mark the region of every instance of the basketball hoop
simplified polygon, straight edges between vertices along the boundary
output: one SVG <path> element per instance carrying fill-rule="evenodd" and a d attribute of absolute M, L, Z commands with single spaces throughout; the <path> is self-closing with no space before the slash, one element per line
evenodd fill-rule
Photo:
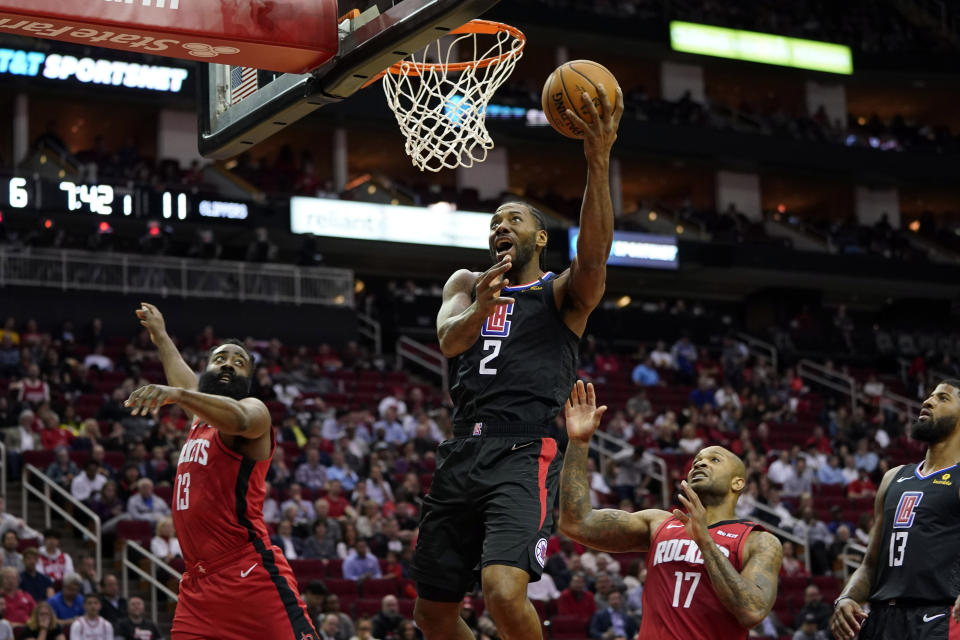
<path fill-rule="evenodd" d="M 394 113 L 406 140 L 405 151 L 418 169 L 437 172 L 444 168 L 469 167 L 486 159 L 487 151 L 495 146 L 485 126 L 486 108 L 491 97 L 510 75 L 522 53 L 526 40 L 522 32 L 510 25 L 484 20 L 474 20 L 448 33 L 455 38 L 445 43 L 441 40 L 391 66 L 383 73 L 383 84 L 388 105 Z M 451 58 L 460 49 L 471 52 L 471 60 L 464 62 L 451 62 Z M 439 62 L 426 62 L 432 53 Z"/>

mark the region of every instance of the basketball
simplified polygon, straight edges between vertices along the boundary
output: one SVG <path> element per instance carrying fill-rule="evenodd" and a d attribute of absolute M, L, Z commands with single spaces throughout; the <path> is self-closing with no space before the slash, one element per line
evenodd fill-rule
<path fill-rule="evenodd" d="M 597 88 L 601 83 L 607 92 L 607 96 L 612 105 L 616 100 L 616 90 L 619 86 L 617 80 L 607 68 L 595 62 L 587 60 L 576 60 L 565 63 L 552 72 L 545 82 L 542 94 L 542 107 L 547 119 L 555 130 L 568 137 L 581 139 L 585 136 L 583 130 L 566 115 L 565 109 L 571 109 L 588 123 L 592 121 L 592 117 L 581 96 L 581 92 L 586 92 L 602 117 L 605 111 Z"/>

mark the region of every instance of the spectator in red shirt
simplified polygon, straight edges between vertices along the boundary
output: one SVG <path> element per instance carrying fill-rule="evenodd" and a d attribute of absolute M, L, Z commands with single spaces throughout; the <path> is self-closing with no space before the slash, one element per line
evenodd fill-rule
<path fill-rule="evenodd" d="M 19 576 L 15 567 L 4 567 L 0 572 L 0 591 L 3 595 L 5 603 L 4 618 L 14 627 L 22 626 L 28 619 L 36 604 L 32 596 L 19 588 Z"/>
<path fill-rule="evenodd" d="M 829 439 L 824 434 L 823 428 L 819 425 L 814 427 L 813 435 L 805 442 L 805 448 L 809 448 L 811 446 L 815 446 L 818 452 L 828 455 L 832 454 L 833 450 Z"/>
<path fill-rule="evenodd" d="M 570 586 L 562 591 L 557 603 L 557 614 L 576 616 L 586 622 L 592 617 L 596 610 L 593 594 L 585 589 L 585 578 L 583 572 L 576 572 L 571 579 Z"/>
<path fill-rule="evenodd" d="M 68 446 L 75 436 L 67 429 L 62 429 L 59 424 L 59 419 L 57 415 L 51 411 L 48 411 L 43 414 L 43 427 L 40 432 L 43 448 L 47 450 L 54 450 L 61 446 L 65 447 Z"/>
<path fill-rule="evenodd" d="M 793 543 L 789 541 L 783 541 L 783 556 L 780 573 L 781 576 L 794 577 L 808 577 L 809 573 L 801 560 L 796 557 Z"/>
<path fill-rule="evenodd" d="M 847 494 L 848 498 L 871 498 L 875 496 L 877 492 L 876 486 L 871 479 L 867 470 L 860 468 L 858 478 L 854 480 L 847 485 Z"/>
<path fill-rule="evenodd" d="M 342 517 L 349 507 L 347 499 L 343 496 L 342 484 L 338 480 L 333 480 L 328 483 L 326 499 L 330 507 L 329 512 L 329 516 L 336 519 Z"/>

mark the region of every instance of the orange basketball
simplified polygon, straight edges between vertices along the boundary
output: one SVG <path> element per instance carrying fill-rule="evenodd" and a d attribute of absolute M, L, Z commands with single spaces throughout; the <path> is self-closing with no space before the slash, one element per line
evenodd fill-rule
<path fill-rule="evenodd" d="M 585 132 L 566 115 L 565 109 L 571 109 L 588 123 L 592 121 L 592 117 L 581 95 L 585 91 L 602 117 L 604 113 L 604 108 L 598 95 L 597 85 L 603 85 L 611 104 L 615 104 L 618 82 L 611 72 L 603 66 L 595 62 L 587 60 L 576 60 L 565 63 L 552 72 L 546 81 L 542 94 L 542 107 L 546 117 L 555 130 L 568 137 L 582 139 Z"/>

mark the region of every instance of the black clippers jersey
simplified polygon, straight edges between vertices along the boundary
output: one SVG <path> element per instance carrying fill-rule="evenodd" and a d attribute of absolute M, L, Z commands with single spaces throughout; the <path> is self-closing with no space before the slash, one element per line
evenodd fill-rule
<path fill-rule="evenodd" d="M 920 474 L 918 464 L 907 464 L 902 467 L 888 487 L 884 502 L 884 517 L 877 572 L 870 601 L 883 601 L 897 599 L 944 604 L 952 604 L 960 591 L 960 466 L 956 465 L 925 476 Z"/>
<path fill-rule="evenodd" d="M 548 271 L 538 281 L 525 285 L 504 288 L 502 295 L 515 298 L 515 303 L 498 307 L 495 313 L 486 319 L 476 342 L 462 354 L 450 360 L 450 394 L 454 403 L 453 423 L 483 423 L 551 425 L 571 391 L 575 382 L 579 339 L 565 324 L 555 302 L 553 288 L 556 276 Z"/>

